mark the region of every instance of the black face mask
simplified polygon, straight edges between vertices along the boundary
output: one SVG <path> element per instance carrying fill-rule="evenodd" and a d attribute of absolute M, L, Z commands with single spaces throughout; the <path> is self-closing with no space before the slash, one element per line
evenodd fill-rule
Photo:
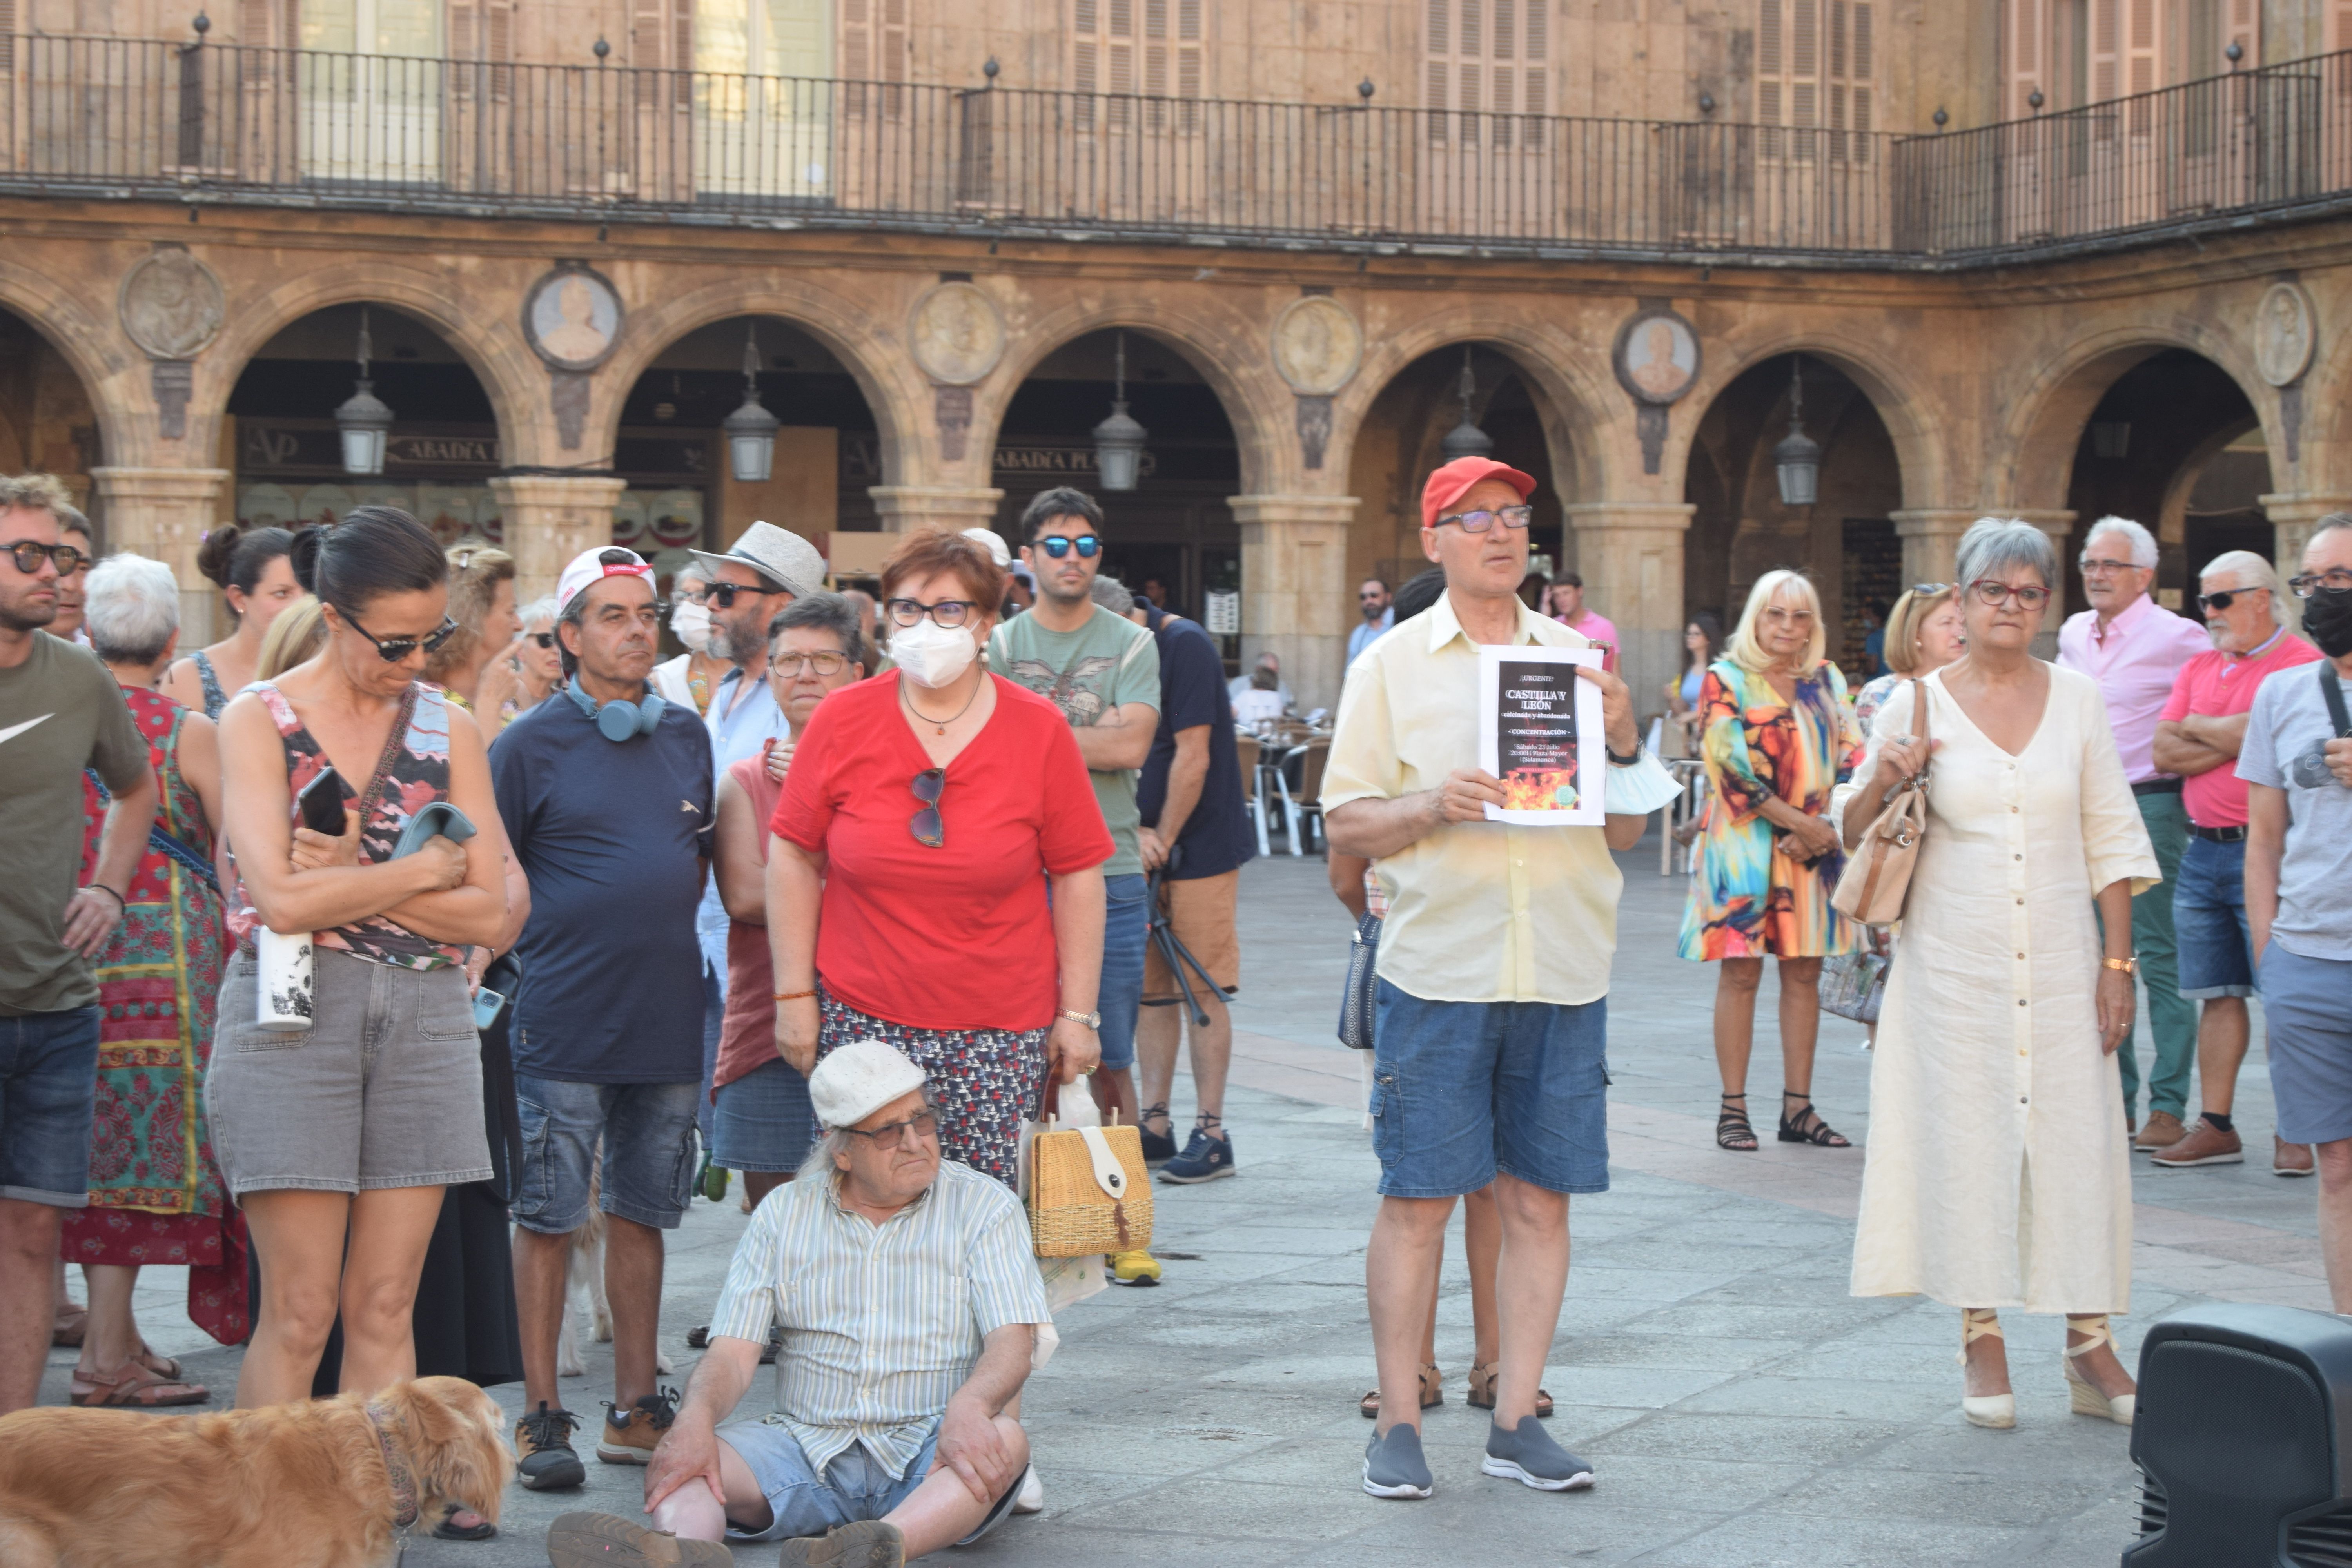
<path fill-rule="evenodd" d="M 2321 588 L 2303 604 L 2303 626 L 2305 633 L 2330 659 L 2352 654 L 2352 590 Z"/>

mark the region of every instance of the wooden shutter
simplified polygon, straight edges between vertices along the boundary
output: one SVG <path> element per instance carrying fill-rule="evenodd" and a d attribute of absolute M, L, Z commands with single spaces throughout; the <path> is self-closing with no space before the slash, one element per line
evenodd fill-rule
<path fill-rule="evenodd" d="M 2046 44 L 2042 0 L 2006 0 L 2003 12 L 2003 38 L 2007 95 L 2005 118 L 2024 119 L 2035 112 L 2030 100 L 2036 90 L 2043 90 L 2044 54 Z M 2105 0 L 2111 4 L 2136 4 L 2142 0 Z"/>
<path fill-rule="evenodd" d="M 1205 76 L 1204 24 L 1202 0 L 1175 0 L 1177 23 L 1175 96 L 1181 100 L 1197 100 L 1206 96 Z M 1201 128 L 1201 110 L 1188 107 L 1181 111 L 1181 128 L 1189 133 Z"/>
<path fill-rule="evenodd" d="M 486 84 L 492 100 L 502 101 L 511 98 L 514 22 L 513 0 L 449 0 L 447 17 L 449 51 L 453 61 L 463 62 L 450 71 L 452 97 L 471 100 L 479 84 Z"/>

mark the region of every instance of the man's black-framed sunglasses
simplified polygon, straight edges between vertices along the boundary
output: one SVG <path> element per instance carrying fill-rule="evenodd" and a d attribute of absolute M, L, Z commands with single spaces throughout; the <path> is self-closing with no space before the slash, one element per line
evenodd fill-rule
<path fill-rule="evenodd" d="M 1089 533 L 1072 538 L 1051 536 L 1039 539 L 1036 543 L 1051 559 L 1059 560 L 1066 558 L 1074 546 L 1081 558 L 1092 559 L 1098 553 L 1103 542 L 1098 537 Z"/>
<path fill-rule="evenodd" d="M 2297 574 L 2288 579 L 2288 586 L 2297 598 L 2307 599 L 2322 588 L 2334 592 L 2352 591 L 2352 568 L 2332 567 L 2321 573 Z"/>
<path fill-rule="evenodd" d="M 919 623 L 927 614 L 939 626 L 951 628 L 962 626 L 971 613 L 982 607 L 974 601 L 945 600 L 928 605 L 910 598 L 897 597 L 887 601 L 887 606 L 892 624 L 904 627 L 911 627 Z"/>
<path fill-rule="evenodd" d="M 1526 530 L 1531 522 L 1533 509 L 1528 505 L 1518 505 L 1492 510 L 1482 509 L 1439 518 L 1434 526 L 1441 527 L 1448 523 L 1457 524 L 1465 531 L 1473 534 L 1485 533 L 1498 519 L 1510 530 Z"/>
<path fill-rule="evenodd" d="M 5 547 L 17 571 L 27 576 L 37 573 L 45 556 L 54 563 L 59 576 L 71 576 L 91 559 L 76 547 L 61 544 L 46 544 L 34 541 L 18 541 Z"/>
<path fill-rule="evenodd" d="M 556 645 L 556 634 L 551 630 L 529 635 L 530 640 L 542 649 L 552 649 Z"/>
<path fill-rule="evenodd" d="M 387 663 L 397 663 L 406 658 L 420 648 L 428 655 L 436 652 L 453 637 L 459 628 L 454 619 L 445 615 L 442 624 L 432 633 L 423 637 L 396 637 L 382 640 L 367 631 L 354 617 L 345 616 L 345 622 L 373 645 L 382 659 Z"/>
<path fill-rule="evenodd" d="M 2200 610 L 2227 610 L 2239 595 L 2254 593 L 2267 593 L 2267 588 L 2253 587 L 2221 591 L 2210 594 L 2200 594 L 2196 596 Z"/>
<path fill-rule="evenodd" d="M 919 843 L 932 848 L 943 847 L 944 826 L 939 805 L 944 788 L 944 769 L 936 767 L 920 772 L 912 777 L 909 787 L 923 807 L 909 819 L 910 831 Z"/>
<path fill-rule="evenodd" d="M 711 583 L 705 590 L 702 602 L 715 605 L 722 610 L 731 609 L 737 595 L 750 595 L 770 596 L 791 593 L 788 589 L 726 583 Z"/>
<path fill-rule="evenodd" d="M 935 1110 L 925 1109 L 904 1121 L 889 1123 L 875 1129 L 843 1128 L 844 1131 L 872 1141 L 877 1146 L 885 1147 L 904 1142 L 906 1134 L 911 1130 L 919 1142 L 936 1139 L 939 1117 Z"/>

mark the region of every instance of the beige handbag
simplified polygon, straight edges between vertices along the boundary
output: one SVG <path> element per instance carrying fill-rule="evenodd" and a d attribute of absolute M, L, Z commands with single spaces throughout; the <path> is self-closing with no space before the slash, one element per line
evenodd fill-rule
<path fill-rule="evenodd" d="M 1899 921 L 1927 823 L 1928 768 L 1924 767 L 1916 777 L 1901 782 L 1887 797 L 1880 813 L 1849 857 L 1832 897 L 1833 909 L 1855 921 L 1870 926 L 1889 926 Z M 1926 745 L 1929 739 L 1928 702 L 1922 682 L 1915 679 L 1913 715 L 1918 741 Z"/>
<path fill-rule="evenodd" d="M 1050 1122 L 1032 1139 L 1029 1152 L 1029 1208 L 1036 1256 L 1048 1258 L 1118 1253 L 1149 1248 L 1153 1223 L 1153 1197 L 1136 1126 L 1060 1128 Z"/>

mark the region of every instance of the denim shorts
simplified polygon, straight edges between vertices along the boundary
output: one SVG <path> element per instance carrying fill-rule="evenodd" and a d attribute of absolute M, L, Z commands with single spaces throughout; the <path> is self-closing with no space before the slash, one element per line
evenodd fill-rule
<path fill-rule="evenodd" d="M 1500 1172 L 1556 1193 L 1595 1194 L 1608 1190 L 1606 998 L 1581 1005 L 1423 1001 L 1382 980 L 1378 982 L 1371 1109 L 1375 1151 L 1382 1165 L 1380 1194 L 1403 1197 L 1454 1197 L 1479 1191 Z"/>
<path fill-rule="evenodd" d="M 2310 958 L 2284 950 L 2274 936 L 2264 950 L 2258 973 L 2267 1029 L 2269 1068 L 2274 1093 L 2277 1136 L 2291 1143 L 2315 1144 L 2352 1138 L 2352 961 Z"/>
<path fill-rule="evenodd" d="M 822 1478 L 816 1475 L 790 1428 L 773 1421 L 749 1421 L 722 1426 L 717 1436 L 741 1457 L 769 1503 L 773 1517 L 769 1528 L 751 1534 L 728 1530 L 730 1542 L 772 1541 L 824 1535 L 837 1525 L 882 1518 L 900 1505 L 925 1481 L 932 1468 L 938 1438 L 937 1420 L 901 1479 L 895 1479 L 857 1443 L 829 1462 Z M 1019 1493 L 1022 1478 L 1017 1477 L 976 1528 L 955 1544 L 969 1545 L 996 1526 L 1009 1512 Z"/>
<path fill-rule="evenodd" d="M 2251 996 L 2255 989 L 2243 889 L 2244 842 L 2219 843 L 2192 836 L 2184 848 L 2173 900 L 2180 994 L 2190 999 Z"/>
<path fill-rule="evenodd" d="M 0 1197 L 63 1208 L 87 1207 L 97 1063 L 100 1038 L 101 1008 L 89 1007 L 0 1016 Z"/>
<path fill-rule="evenodd" d="M 597 1085 L 516 1074 L 516 1087 L 524 1155 L 512 1216 L 517 1224 L 541 1234 L 569 1234 L 588 1220 L 591 1166 L 602 1140 L 600 1209 L 604 1212 L 659 1230 L 677 1227 L 690 1203 L 697 1156 L 696 1105 L 701 1095 L 699 1082 Z"/>
<path fill-rule="evenodd" d="M 361 1191 L 464 1184 L 492 1178 L 477 1028 L 464 971 L 451 965 L 421 971 L 364 960 L 346 951 L 314 946 L 313 1017 L 309 1030 L 281 1033 L 258 1027 L 258 964 L 249 952 L 233 958 L 220 993 L 214 1048 L 205 1074 L 204 1092 L 215 1155 L 233 1196 L 270 1190 Z"/>
<path fill-rule="evenodd" d="M 1142 993 L 1148 929 L 1146 902 L 1148 881 L 1142 874 L 1106 876 L 1107 907 L 1097 1007 L 1101 1016 L 1099 1034 L 1102 1069 L 1118 1070 L 1132 1068 L 1135 1058 L 1135 1028 Z"/>
<path fill-rule="evenodd" d="M 717 1089 L 711 1150 L 713 1163 L 730 1171 L 782 1173 L 796 1172 L 808 1153 L 816 1131 L 807 1077 L 782 1059 L 773 1059 Z"/>

